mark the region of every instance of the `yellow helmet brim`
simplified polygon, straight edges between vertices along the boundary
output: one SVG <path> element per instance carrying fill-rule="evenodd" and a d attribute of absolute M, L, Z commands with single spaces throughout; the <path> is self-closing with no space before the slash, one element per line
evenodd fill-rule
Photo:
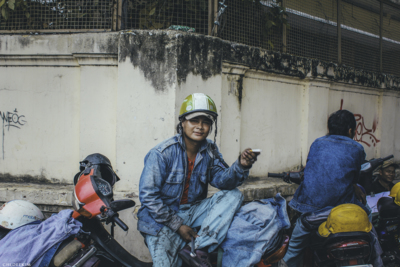
<path fill-rule="evenodd" d="M 326 223 L 327 225 L 327 221 L 324 222 L 319 226 L 318 231 L 319 235 L 323 237 L 327 237 L 332 233 L 327 228 Z"/>

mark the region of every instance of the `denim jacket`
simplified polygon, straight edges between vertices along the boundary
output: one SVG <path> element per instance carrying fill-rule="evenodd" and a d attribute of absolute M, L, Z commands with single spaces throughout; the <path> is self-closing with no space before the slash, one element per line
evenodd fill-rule
<path fill-rule="evenodd" d="M 328 135 L 316 139 L 311 145 L 304 174 L 304 180 L 300 185 L 296 191 L 293 198 L 289 204 L 289 206 L 302 213 L 316 211 L 328 206 L 336 206 L 346 203 L 353 203 L 361 206 L 365 211 L 365 206 L 356 199 L 353 186 L 357 181 L 362 164 L 366 156 L 362 145 L 348 137 L 336 135 Z"/>
<path fill-rule="evenodd" d="M 78 234 L 81 228 L 82 224 L 71 217 L 73 210 L 63 210 L 56 214 L 52 215 L 51 217 L 42 222 L 39 221 L 22 226 L 11 231 L 0 241 L 0 266 L 29 266 L 36 267 L 49 266 L 50 261 L 52 258 L 61 242 L 71 236 Z"/>
<path fill-rule="evenodd" d="M 144 160 L 144 168 L 140 179 L 139 190 L 139 198 L 142 206 L 138 213 L 138 230 L 143 233 L 153 235 L 157 235 L 164 225 L 170 227 L 173 231 L 177 231 L 182 224 L 183 220 L 175 213 L 178 211 L 188 171 L 187 156 L 184 142 L 182 136 L 179 134 L 164 141 L 149 151 Z M 196 157 L 190 180 L 188 199 L 189 204 L 205 199 L 207 197 L 208 183 L 217 188 L 223 190 L 231 190 L 242 184 L 249 174 L 249 169 L 243 167 L 238 160 L 229 168 L 225 168 L 218 158 L 212 158 L 210 150 L 210 145 L 213 141 L 206 139 L 202 145 Z M 221 158 L 222 160 L 222 155 L 218 152 Z"/>

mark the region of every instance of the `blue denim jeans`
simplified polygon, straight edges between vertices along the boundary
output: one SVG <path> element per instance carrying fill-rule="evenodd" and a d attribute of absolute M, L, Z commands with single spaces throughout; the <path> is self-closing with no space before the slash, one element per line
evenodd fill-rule
<path fill-rule="evenodd" d="M 302 223 L 301 218 L 298 218 L 289 243 L 289 247 L 283 259 L 286 263 L 288 267 L 298 267 L 303 265 L 303 257 L 305 248 L 310 245 L 311 231 L 304 227 Z"/>
<path fill-rule="evenodd" d="M 209 246 L 208 251 L 211 252 L 217 248 L 220 243 L 224 240 L 230 225 L 235 214 L 240 207 L 243 200 L 243 194 L 237 189 L 231 190 L 222 190 L 210 197 L 194 204 L 187 204 L 181 205 L 177 215 L 183 219 L 183 224 L 195 228 L 201 226 L 201 230 L 198 232 L 198 236 L 195 241 L 195 249 L 200 249 Z M 182 261 L 177 253 L 184 247 L 186 243 L 179 235 L 168 227 L 164 226 L 157 236 L 149 235 L 145 235 L 145 240 L 153 260 L 153 267 L 181 267 Z"/>

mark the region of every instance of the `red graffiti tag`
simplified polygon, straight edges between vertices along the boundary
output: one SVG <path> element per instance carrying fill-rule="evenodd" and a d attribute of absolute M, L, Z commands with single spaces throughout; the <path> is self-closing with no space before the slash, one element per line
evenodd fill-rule
<path fill-rule="evenodd" d="M 364 121 L 364 117 L 360 114 L 354 114 L 354 115 L 356 119 L 356 130 L 354 138 L 355 141 L 362 143 L 369 147 L 372 145 L 375 147 L 378 142 L 379 144 L 380 140 L 376 138 L 375 134 L 377 127 L 378 122 L 376 118 L 374 118 L 373 124 L 371 129 L 367 128 L 365 125 Z M 343 99 L 341 99 L 340 111 L 343 107 Z"/>

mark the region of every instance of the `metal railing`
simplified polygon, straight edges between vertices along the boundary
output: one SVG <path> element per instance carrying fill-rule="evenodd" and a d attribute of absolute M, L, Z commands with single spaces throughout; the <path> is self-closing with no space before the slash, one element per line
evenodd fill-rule
<path fill-rule="evenodd" d="M 400 76 L 400 6 L 389 0 L 245 0 L 220 0 L 220 4 L 215 0 L 0 0 L 0 33 L 30 32 L 53 31 L 51 32 L 106 31 L 132 29 L 175 29 L 180 28 L 202 34 L 214 35 L 226 40 L 309 58 L 345 65 L 368 71 L 381 72 Z M 216 20 L 218 25 L 213 24 Z"/>

